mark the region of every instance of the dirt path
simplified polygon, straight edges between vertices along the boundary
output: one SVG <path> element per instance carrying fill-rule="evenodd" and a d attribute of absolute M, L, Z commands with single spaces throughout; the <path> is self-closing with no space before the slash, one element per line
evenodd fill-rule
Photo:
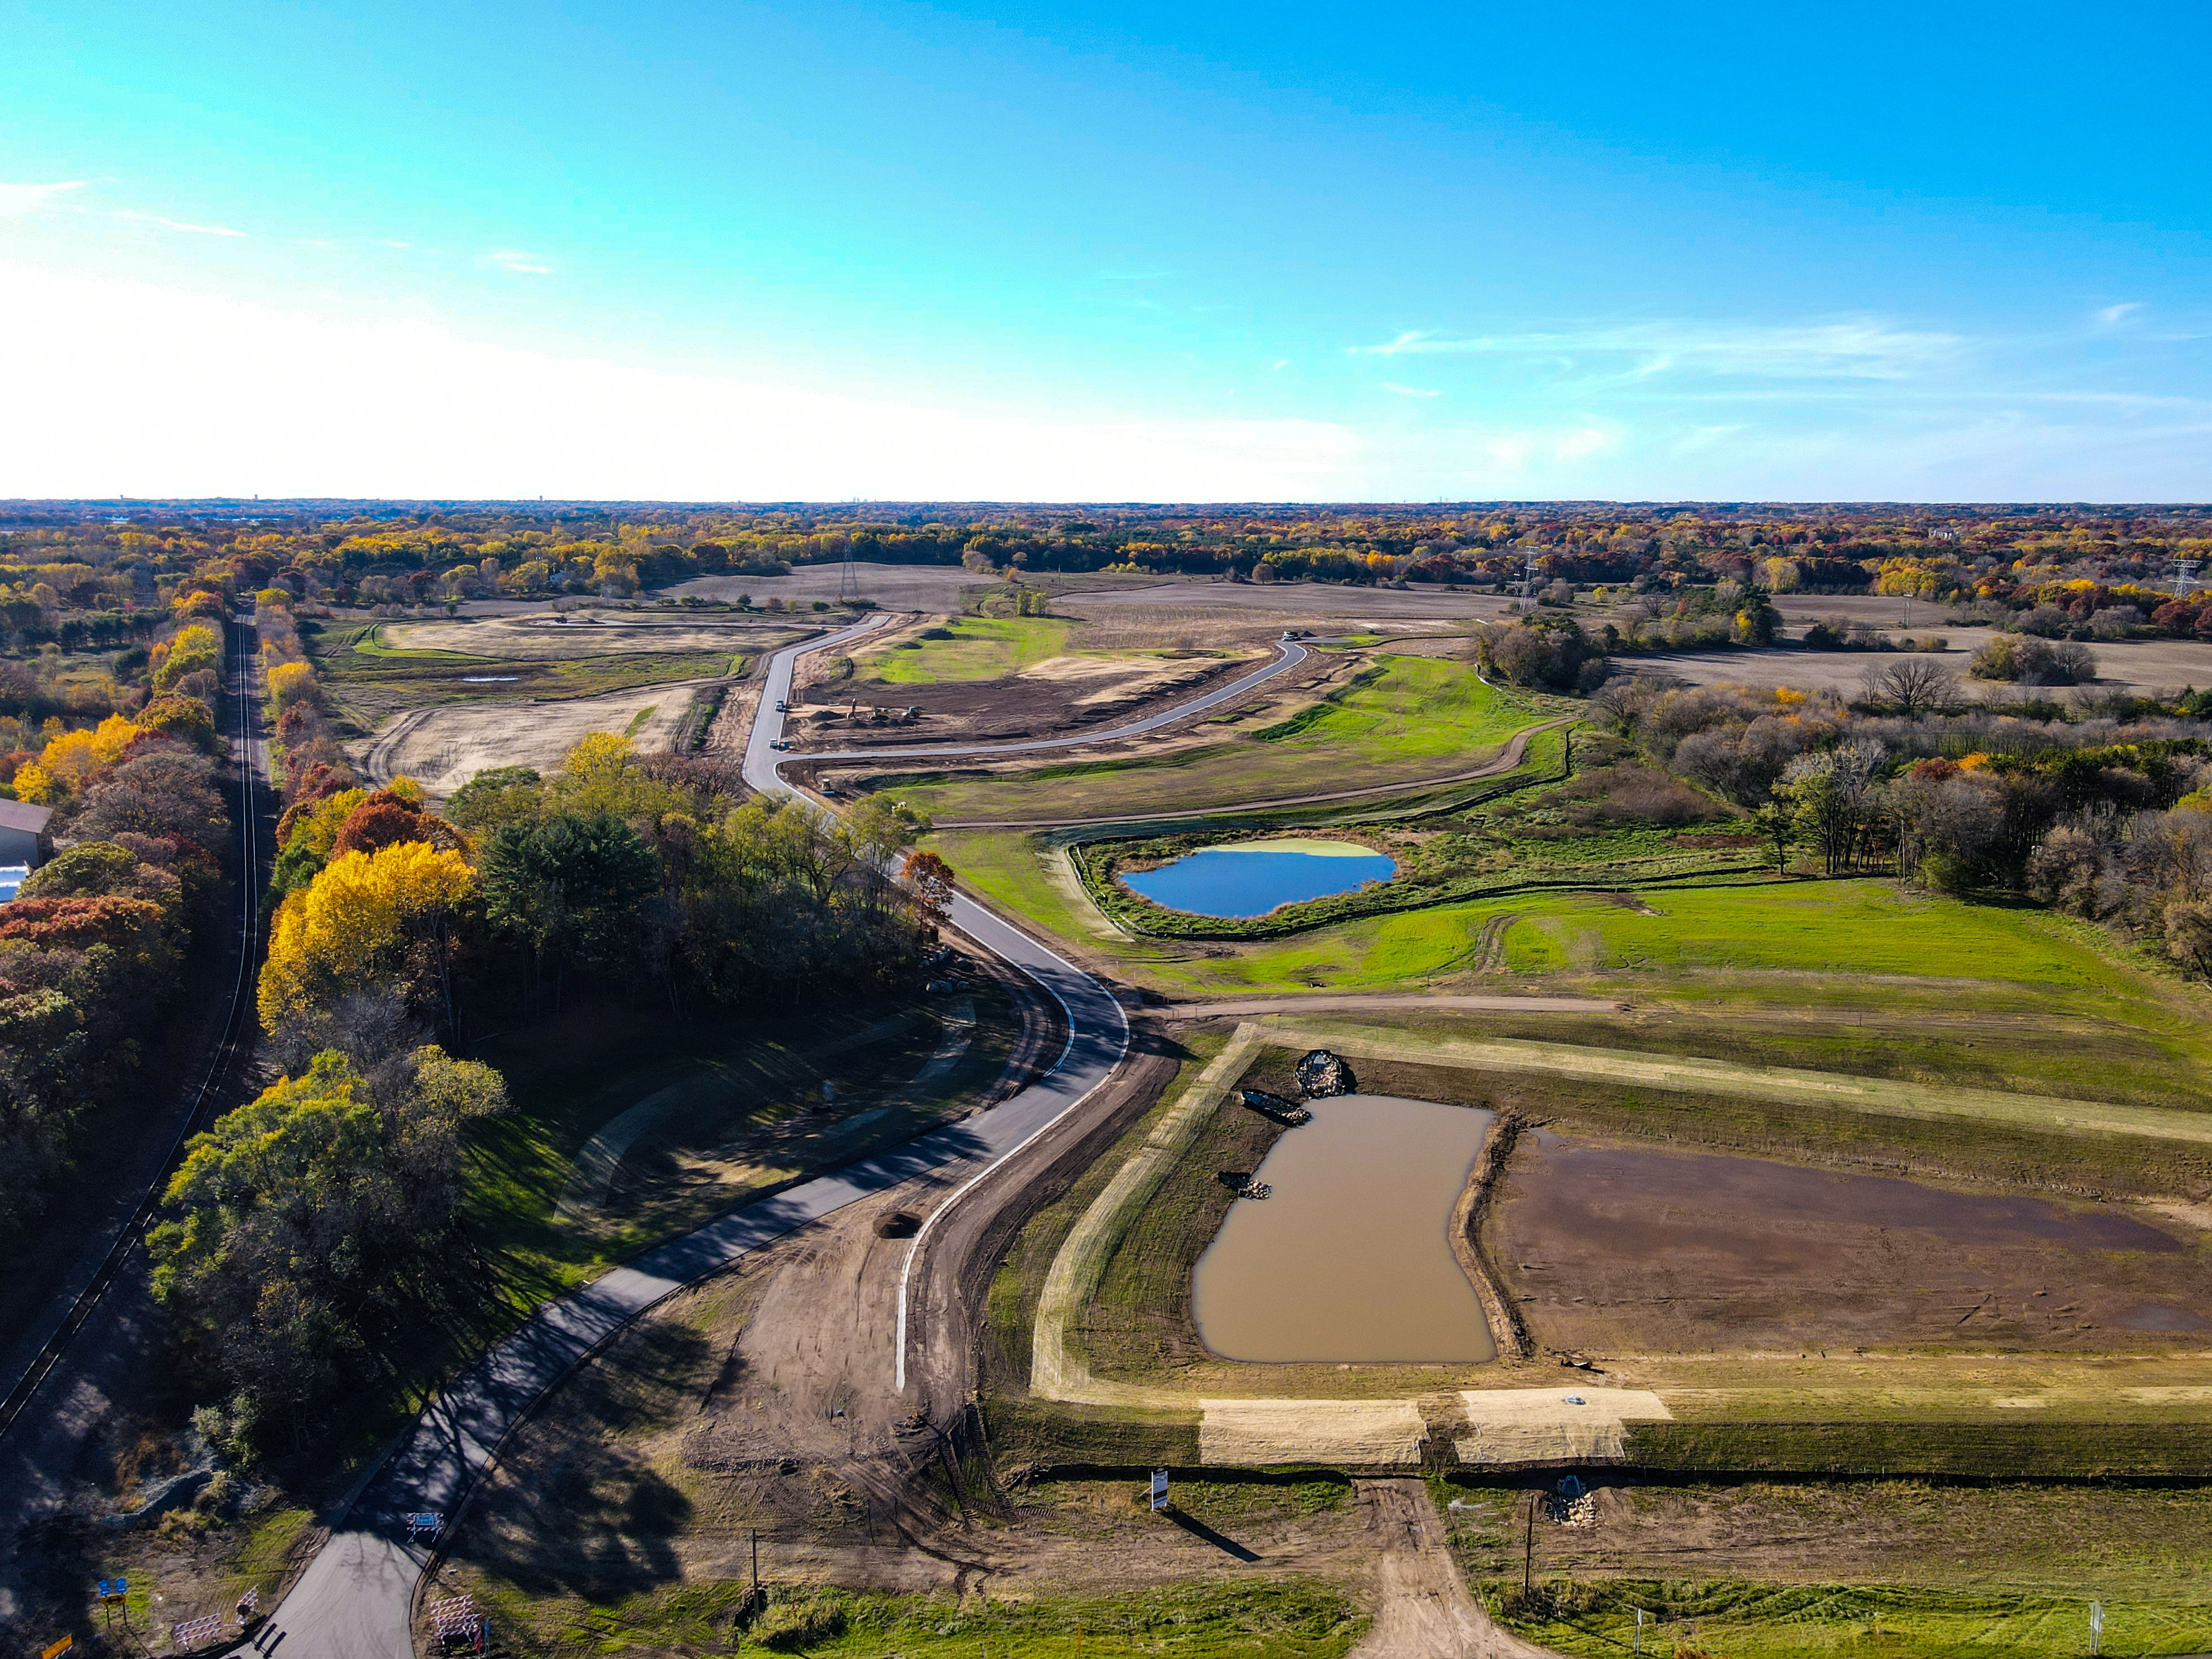
<path fill-rule="evenodd" d="M 1433 1011 L 1612 1014 L 1624 1012 L 1627 1006 L 1618 1000 L 1493 994 L 1348 994 L 1318 993 L 1259 998 L 1199 1000 L 1173 1004 L 1162 1012 L 1161 1017 L 1176 1022 L 1224 1018 L 1243 1018 L 1274 1014 L 1295 1014 L 1318 1010 L 1345 1012 L 1417 1008 Z"/>
<path fill-rule="evenodd" d="M 1595 1079 L 1625 1085 L 1742 1098 L 1811 1103 L 1869 1114 L 1916 1118 L 1962 1118 L 2069 1133 L 2117 1133 L 2191 1143 L 2212 1143 L 2212 1125 L 2203 1113 L 1782 1067 L 1514 1039 L 1481 1041 L 1431 1038 L 1400 1031 L 1322 1021 L 1302 1027 L 1274 1023 L 1265 1029 L 1269 1045 L 1284 1048 L 1329 1048 L 1355 1060 L 1364 1058 L 1490 1073 L 1523 1073 Z"/>
<path fill-rule="evenodd" d="M 1432 778 L 1411 780 L 1351 789 L 1174 811 L 1119 814 L 1085 818 L 1052 817 L 1015 820 L 942 820 L 936 825 L 939 830 L 1073 828 L 1127 823 L 1152 823 L 1208 818 L 1379 796 L 1395 795 L 1477 781 L 1510 772 L 1520 764 L 1528 740 L 1542 732 L 1576 723 L 1577 717 L 1568 717 L 1536 724 L 1515 734 L 1496 758 L 1472 770 Z"/>
<path fill-rule="evenodd" d="M 1447 1547 L 1443 1527 L 1420 1480 L 1413 1479 L 1363 1480 L 1355 1483 L 1356 1497 L 1379 1551 L 1376 1620 L 1367 1636 L 1351 1650 L 1348 1659 L 1556 1659 L 1553 1653 L 1500 1630 L 1473 1597 Z"/>

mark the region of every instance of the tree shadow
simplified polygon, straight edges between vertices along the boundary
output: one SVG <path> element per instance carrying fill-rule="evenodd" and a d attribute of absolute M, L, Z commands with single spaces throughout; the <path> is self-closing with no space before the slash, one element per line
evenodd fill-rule
<path fill-rule="evenodd" d="M 1256 1563 L 1261 1559 L 1255 1553 L 1188 1514 L 1170 1503 L 1160 1511 L 1182 1529 L 1243 1563 Z"/>
<path fill-rule="evenodd" d="M 489 1574 L 535 1596 L 565 1592 L 599 1603 L 674 1581 L 683 1574 L 673 1541 L 690 1522 L 694 1509 L 689 1498 L 634 1452 L 579 1437 L 565 1448 L 551 1449 L 509 1471 L 513 1484 L 471 1531 L 471 1547 L 460 1553 Z"/>

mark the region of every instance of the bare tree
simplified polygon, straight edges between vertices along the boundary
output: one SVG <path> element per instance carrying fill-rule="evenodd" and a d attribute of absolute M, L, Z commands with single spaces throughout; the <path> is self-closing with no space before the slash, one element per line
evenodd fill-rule
<path fill-rule="evenodd" d="M 1870 700 L 1893 706 L 1910 719 L 1958 702 L 1960 690 L 1959 676 L 1939 663 L 1923 656 L 1908 656 L 1869 668 L 1862 683 L 1866 695 Z"/>

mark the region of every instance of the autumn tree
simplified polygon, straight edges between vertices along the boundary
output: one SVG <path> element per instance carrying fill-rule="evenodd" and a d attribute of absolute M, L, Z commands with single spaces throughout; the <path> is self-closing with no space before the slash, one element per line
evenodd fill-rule
<path fill-rule="evenodd" d="M 349 852 L 335 858 L 303 892 L 288 898 L 278 910 L 258 990 L 263 1026 L 273 1032 L 288 1017 L 306 1013 L 347 992 L 380 985 L 394 988 L 417 1006 L 436 1006 L 449 1026 L 452 1019 L 452 951 L 454 924 L 479 893 L 476 872 L 458 852 L 410 841 L 370 852 Z"/>
<path fill-rule="evenodd" d="M 423 1314 L 451 1305 L 459 1278 L 447 1247 L 456 1228 L 463 1175 L 463 1134 L 468 1122 L 505 1108 L 504 1087 L 495 1071 L 424 1046 L 366 1073 L 338 1052 L 319 1054 L 302 1076 L 284 1079 L 198 1137 L 164 1194 L 167 1218 L 149 1236 L 155 1292 L 210 1353 L 231 1394 L 217 1420 L 217 1434 L 242 1455 L 302 1443 L 327 1418 L 325 1408 L 367 1371 L 392 1375 L 392 1353 L 416 1339 Z"/>

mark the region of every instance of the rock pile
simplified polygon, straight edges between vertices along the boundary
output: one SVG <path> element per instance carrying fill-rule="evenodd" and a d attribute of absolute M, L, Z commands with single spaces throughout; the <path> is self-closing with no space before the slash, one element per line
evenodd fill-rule
<path fill-rule="evenodd" d="M 1358 1091 L 1358 1081 L 1347 1061 L 1328 1049 L 1316 1049 L 1305 1054 L 1296 1064 L 1295 1075 L 1301 1091 L 1309 1098 L 1353 1094 Z"/>

